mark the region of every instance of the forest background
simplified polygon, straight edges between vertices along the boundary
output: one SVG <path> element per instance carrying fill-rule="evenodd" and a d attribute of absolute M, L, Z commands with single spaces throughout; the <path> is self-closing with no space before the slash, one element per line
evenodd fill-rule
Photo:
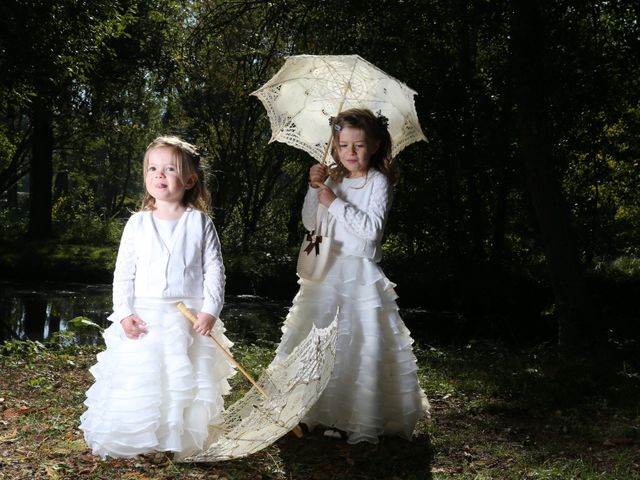
<path fill-rule="evenodd" d="M 209 160 L 214 222 L 221 237 L 228 277 L 228 291 L 291 299 L 295 291 L 295 257 L 303 232 L 299 214 L 312 160 L 306 153 L 282 144 L 269 144 L 270 128 L 263 106 L 249 94 L 267 81 L 291 54 L 358 54 L 417 90 L 416 109 L 428 141 L 410 146 L 397 157 L 402 172 L 385 236 L 383 269 L 398 286 L 399 304 L 440 312 L 433 333 L 452 340 L 487 335 L 518 342 L 551 341 L 583 352 L 597 344 L 636 346 L 640 333 L 636 298 L 640 282 L 640 100 L 640 7 L 635 1 L 491 1 L 387 0 L 355 2 L 328 0 L 225 1 L 111 0 L 78 1 L 10 0 L 0 4 L 0 240 L 2 277 L 14 281 L 43 279 L 110 283 L 120 232 L 131 211 L 138 208 L 142 185 L 141 160 L 147 144 L 158 134 L 174 133 L 203 148 Z"/>

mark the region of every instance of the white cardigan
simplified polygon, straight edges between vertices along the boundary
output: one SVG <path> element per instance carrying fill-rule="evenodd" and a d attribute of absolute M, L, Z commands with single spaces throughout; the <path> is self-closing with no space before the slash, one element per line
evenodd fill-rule
<path fill-rule="evenodd" d="M 208 215 L 203 212 L 189 208 L 184 213 L 176 226 L 168 245 L 164 244 L 154 224 L 151 211 L 137 212 L 130 217 L 123 231 L 114 272 L 113 289 L 113 313 L 108 318 L 112 321 L 119 321 L 134 313 L 134 297 L 170 298 L 196 298 L 203 299 L 201 311 L 219 317 L 223 305 L 224 297 L 225 275 L 219 239 L 212 221 Z"/>
<path fill-rule="evenodd" d="M 331 218 L 327 235 L 333 238 L 333 243 L 336 255 L 352 255 L 372 259 L 378 263 L 382 256 L 382 248 L 381 243 L 388 214 L 392 201 L 392 190 L 389 179 L 382 173 L 372 168 L 368 172 L 367 177 L 345 178 L 341 183 L 334 183 L 330 177 L 325 182 L 334 192 L 337 196 L 328 209 Z M 303 225 L 309 230 L 315 230 L 317 208 L 325 208 L 319 204 L 317 188 L 310 187 L 306 195 L 302 212 Z"/>

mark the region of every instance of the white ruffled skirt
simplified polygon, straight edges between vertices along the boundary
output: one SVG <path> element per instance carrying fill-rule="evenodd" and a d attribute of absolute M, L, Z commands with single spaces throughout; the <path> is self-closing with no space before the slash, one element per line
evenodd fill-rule
<path fill-rule="evenodd" d="M 208 427 L 223 410 L 223 397 L 230 389 L 228 380 L 235 372 L 212 340 L 193 331 L 191 322 L 184 317 L 175 306 L 178 299 L 135 299 L 134 312 L 147 323 L 148 334 L 136 340 L 128 339 L 119 323 L 112 324 L 103 334 L 107 349 L 97 355 L 97 362 L 90 370 L 96 380 L 86 393 L 86 411 L 82 414 L 80 427 L 87 443 L 96 456 L 131 457 L 149 452 L 166 451 L 188 453 L 201 450 L 208 435 Z M 224 336 L 224 324 L 218 319 L 212 333 L 227 349 L 233 344 Z M 199 300 L 185 301 L 196 312 L 201 306 Z"/>
<path fill-rule="evenodd" d="M 333 258 L 324 281 L 318 283 L 299 279 L 300 288 L 282 328 L 283 334 L 277 353 L 276 361 L 286 357 L 308 334 L 313 323 L 320 328 L 328 325 L 334 318 L 339 306 L 337 349 L 335 366 L 329 383 L 319 400 L 303 420 L 311 427 L 320 424 L 341 430 L 348 434 L 348 442 L 352 444 L 364 441 L 376 444 L 380 435 L 396 435 L 410 440 L 418 419 L 429 412 L 428 401 L 418 381 L 416 359 L 412 351 L 413 338 L 399 315 L 394 284 L 387 279 L 378 265 L 370 259 L 351 256 Z"/>

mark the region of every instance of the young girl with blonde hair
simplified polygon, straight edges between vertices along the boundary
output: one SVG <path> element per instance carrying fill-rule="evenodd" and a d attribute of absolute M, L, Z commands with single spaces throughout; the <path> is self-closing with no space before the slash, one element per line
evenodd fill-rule
<path fill-rule="evenodd" d="M 143 162 L 145 192 L 141 210 L 130 217 L 123 231 L 114 273 L 112 325 L 103 333 L 106 347 L 91 370 L 96 381 L 87 392 L 86 407 L 80 426 L 93 453 L 102 457 L 131 457 L 141 454 L 161 451 L 187 453 L 200 450 L 208 434 L 208 427 L 223 410 L 223 395 L 229 392 L 228 378 L 235 373 L 222 354 L 207 336 L 211 333 L 228 348 L 231 344 L 224 335 L 224 327 L 219 318 L 224 299 L 225 275 L 219 240 L 213 222 L 207 213 L 209 197 L 200 157 L 194 146 L 176 137 L 157 137 L 147 148 Z M 192 326 L 175 306 L 180 300 L 197 313 L 197 322 Z"/>

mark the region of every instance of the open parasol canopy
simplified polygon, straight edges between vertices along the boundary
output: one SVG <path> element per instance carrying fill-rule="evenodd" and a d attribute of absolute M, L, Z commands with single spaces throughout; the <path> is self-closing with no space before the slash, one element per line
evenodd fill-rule
<path fill-rule="evenodd" d="M 278 73 L 252 94 L 260 99 L 266 109 L 272 128 L 272 136 L 269 142 L 279 141 L 304 150 L 321 163 L 332 163 L 331 155 L 327 155 L 331 134 L 329 119 L 344 110 L 351 108 L 367 108 L 377 114 L 384 115 L 389 121 L 389 130 L 392 141 L 392 153 L 394 157 L 409 144 L 426 139 L 421 129 L 416 112 L 413 97 L 417 93 L 406 85 L 357 55 L 331 56 L 300 55 L 289 57 Z"/>
<path fill-rule="evenodd" d="M 225 410 L 215 424 L 209 425 L 209 435 L 202 451 L 175 458 L 183 462 L 213 462 L 243 457 L 249 455 L 269 446 L 297 426 L 301 420 L 316 402 L 330 380 L 335 361 L 337 330 L 337 317 L 329 325 L 323 328 L 313 327 L 309 334 L 285 359 L 271 364 L 257 380 L 262 392 L 254 385 L 244 396 Z"/>

